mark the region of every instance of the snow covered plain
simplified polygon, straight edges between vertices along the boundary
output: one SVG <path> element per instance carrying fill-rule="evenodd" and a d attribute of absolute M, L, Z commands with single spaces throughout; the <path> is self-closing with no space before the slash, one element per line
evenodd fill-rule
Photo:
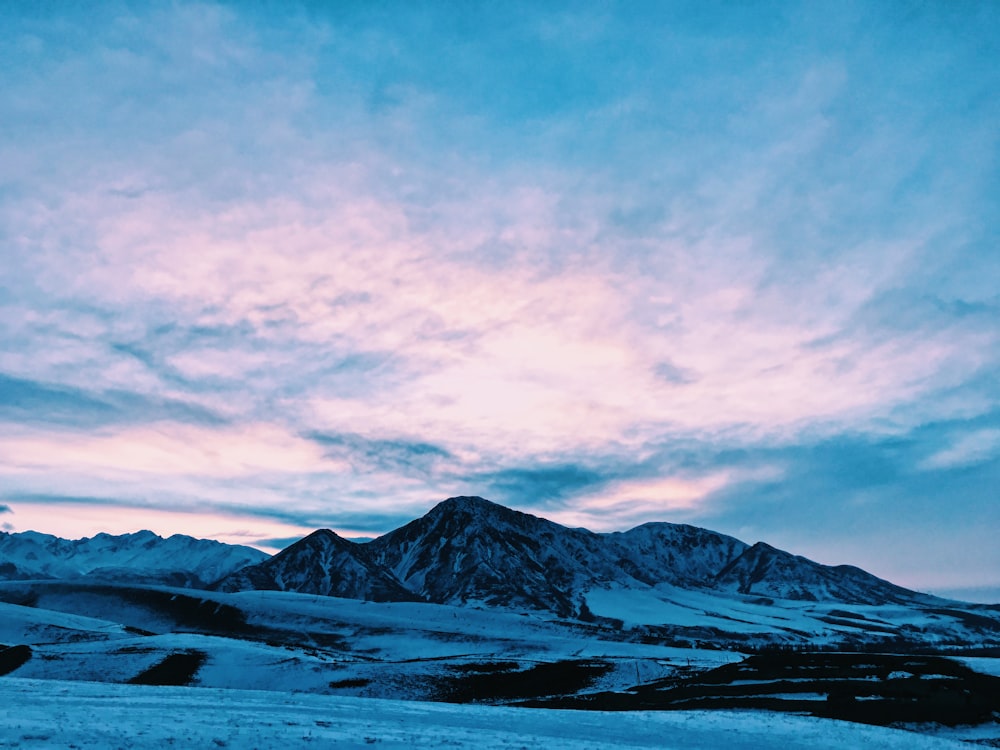
<path fill-rule="evenodd" d="M 617 713 L 522 709 L 206 688 L 156 687 L 0 677 L 0 748 L 74 748 L 78 750 L 153 747 L 254 748 L 324 746 L 402 748 L 426 747 L 525 748 L 654 748 L 746 750 L 760 748 L 825 750 L 865 748 L 872 750 L 929 750 L 968 746 L 960 742 L 891 729 L 798 716 L 759 712 L 706 711 Z"/>
<path fill-rule="evenodd" d="M 957 739 L 998 739 L 1000 726 L 991 721 L 977 728 L 949 730 L 939 726 L 919 727 L 921 734 L 790 714 L 744 711 L 587 712 L 433 703 L 427 700 L 462 700 L 447 692 L 500 668 L 528 675 L 535 666 L 572 662 L 601 667 L 593 677 L 557 687 L 561 694 L 621 693 L 635 686 L 743 660 L 744 654 L 713 648 L 686 648 L 630 637 L 629 632 L 565 621 L 543 614 L 406 602 L 380 603 L 271 591 L 253 591 L 231 594 L 168 587 L 45 581 L 2 583 L 0 595 L 32 606 L 0 602 L 0 645 L 29 644 L 33 656 L 0 682 L 0 747 L 141 747 L 145 746 L 268 747 L 323 741 L 339 745 L 523 747 L 777 747 L 957 747 Z M 627 600 L 611 589 L 592 593 L 594 607 L 628 622 L 669 611 L 675 623 L 696 623 L 707 616 L 752 635 L 763 628 L 790 628 L 820 642 L 839 633 L 903 622 L 949 634 L 954 617 L 897 606 L 851 608 L 851 613 L 820 603 L 782 602 L 778 607 L 754 597 L 731 597 L 725 607 L 697 592 L 657 591 L 657 600 Z M 179 653 L 200 659 L 180 689 L 123 684 Z M 1000 660 L 966 657 L 979 672 L 997 675 Z M 531 697 L 500 692 L 481 698 L 495 704 Z"/>
<path fill-rule="evenodd" d="M 35 607 L 0 603 L 0 644 L 30 644 L 35 656 L 17 671 L 17 677 L 124 682 L 175 652 L 201 652 L 207 656 L 191 684 L 205 687 L 291 690 L 386 698 L 428 698 L 463 666 L 501 661 L 523 667 L 569 659 L 600 660 L 612 668 L 591 686 L 595 690 L 618 689 L 671 674 L 676 667 L 710 668 L 742 658 L 739 654 L 716 650 L 681 648 L 601 638 L 582 626 L 512 612 L 416 603 L 375 603 L 290 593 L 259 591 L 229 594 L 157 587 L 67 586 L 48 582 L 15 585 L 30 588 Z M 204 622 L 178 622 L 169 607 L 186 599 L 204 602 Z M 238 632 L 212 629 L 217 604 L 237 609 L 244 620 Z M 146 597 L 150 592 L 161 597 L 159 601 Z"/>

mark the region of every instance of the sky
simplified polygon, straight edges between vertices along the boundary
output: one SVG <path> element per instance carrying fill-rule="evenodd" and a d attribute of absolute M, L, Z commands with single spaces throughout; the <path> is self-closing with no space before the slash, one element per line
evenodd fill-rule
<path fill-rule="evenodd" d="M 1000 46 L 1000 5 L 988 2 L 531 2 L 178 2 L 0 2 L 0 528 L 78 537 L 148 528 L 276 549 L 318 527 L 370 538 L 402 525 L 450 495 L 477 495 L 569 525 L 609 532 L 656 520 L 695 524 L 833 564 L 848 563 L 922 590 L 1000 589 Z"/>

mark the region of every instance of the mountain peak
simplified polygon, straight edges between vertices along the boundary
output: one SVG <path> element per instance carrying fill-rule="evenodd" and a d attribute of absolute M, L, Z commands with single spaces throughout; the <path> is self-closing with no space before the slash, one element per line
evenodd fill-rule
<path fill-rule="evenodd" d="M 509 510 L 503 506 L 485 499 L 479 496 L 455 496 L 440 502 L 432 508 L 429 514 L 436 513 L 466 511 L 476 512 L 496 510 L 500 509 Z"/>
<path fill-rule="evenodd" d="M 614 575 L 614 562 L 603 550 L 599 537 L 586 530 L 570 529 L 551 521 L 474 496 L 459 496 L 443 501 L 422 517 L 369 543 L 368 548 L 374 560 L 390 571 L 406 586 L 430 601 L 451 604 L 475 602 L 491 605 L 551 611 L 563 616 L 571 616 L 581 608 L 583 582 L 593 580 L 610 580 Z"/>
<path fill-rule="evenodd" d="M 326 528 L 322 528 L 314 531 L 299 541 L 299 543 L 309 541 L 338 541 L 345 542 L 347 541 L 330 529 Z"/>
<path fill-rule="evenodd" d="M 528 513 L 522 512 L 477 496 L 456 496 L 440 502 L 424 515 L 418 522 L 434 524 L 445 524 L 450 534 L 458 527 L 470 529 L 481 529 L 485 526 L 511 526 L 520 528 L 525 524 L 543 523 L 548 524 L 553 523 Z"/>

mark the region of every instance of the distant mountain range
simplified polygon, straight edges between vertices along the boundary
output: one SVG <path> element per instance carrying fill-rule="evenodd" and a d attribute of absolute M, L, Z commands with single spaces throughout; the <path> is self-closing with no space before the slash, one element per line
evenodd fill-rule
<path fill-rule="evenodd" d="M 259 550 L 181 535 L 174 535 L 165 539 L 148 530 L 116 536 L 102 533 L 90 538 L 69 540 L 28 530 L 20 533 L 0 533 L 0 580 L 61 579 L 77 579 L 82 578 L 139 583 L 153 583 L 200 588 L 208 585 L 240 569 L 266 560 L 269 556 Z"/>
<path fill-rule="evenodd" d="M 826 566 L 758 542 L 751 546 L 735 538 L 694 526 L 651 522 L 625 532 L 599 533 L 565 526 L 476 497 L 454 497 L 440 503 L 422 517 L 366 543 L 344 539 L 329 529 L 317 530 L 272 557 L 255 549 L 177 535 L 164 539 L 149 531 L 115 536 L 102 533 L 88 539 L 68 540 L 36 532 L 0 533 L 0 580 L 85 579 L 207 588 L 223 591 L 277 590 L 374 601 L 417 601 L 454 605 L 477 605 L 549 612 L 565 618 L 592 617 L 587 601 L 592 592 L 651 592 L 659 598 L 679 590 L 733 596 L 864 605 L 929 603 L 933 598 L 897 586 L 852 566 Z"/>
<path fill-rule="evenodd" d="M 213 587 L 226 592 L 258 589 L 292 591 L 377 601 L 419 600 L 450 605 L 474 604 L 551 612 L 564 617 L 588 617 L 587 594 L 593 590 L 656 591 L 684 589 L 735 595 L 850 604 L 928 603 L 933 597 L 904 589 L 851 566 L 825 566 L 759 542 L 752 546 L 728 536 L 693 526 L 650 522 L 629 531 L 603 534 L 567 527 L 475 497 L 455 497 L 438 504 L 424 516 L 368 543 L 351 542 L 328 530 L 318 531 L 265 561 L 230 574 Z"/>

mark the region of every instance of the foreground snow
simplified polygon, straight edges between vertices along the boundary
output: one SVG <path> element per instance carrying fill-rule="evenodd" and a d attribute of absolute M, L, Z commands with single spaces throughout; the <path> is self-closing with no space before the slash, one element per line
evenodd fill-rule
<path fill-rule="evenodd" d="M 317 742 L 347 746 L 405 747 L 546 748 L 725 748 L 732 750 L 767 748 L 826 750 L 853 748 L 915 750 L 964 747 L 963 743 L 890 729 L 764 712 L 659 712 L 613 713 L 522 709 L 202 688 L 173 688 L 25 679 L 0 677 L 0 748 L 124 748 L 161 746 L 246 748 L 290 747 Z"/>

